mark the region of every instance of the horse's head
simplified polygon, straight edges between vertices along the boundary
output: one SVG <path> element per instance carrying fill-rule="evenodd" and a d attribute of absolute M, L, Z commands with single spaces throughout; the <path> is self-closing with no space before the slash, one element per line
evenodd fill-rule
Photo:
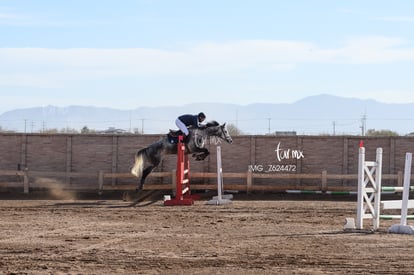
<path fill-rule="evenodd" d="M 217 122 L 217 131 L 216 136 L 226 141 L 231 144 L 232 142 L 233 144 L 233 140 L 230 135 L 228 129 L 227 131 L 226 123 L 222 124 L 224 125 L 219 125 Z"/>
<path fill-rule="evenodd" d="M 219 126 L 220 130 L 220 134 L 221 133 L 219 137 L 231 144 L 233 141 L 227 129 L 226 124 L 225 122 L 224 124 Z"/>
<path fill-rule="evenodd" d="M 216 121 L 211 121 L 206 124 L 207 131 L 210 136 L 215 136 L 220 138 L 226 141 L 231 144 L 233 141 L 226 127 L 226 123 L 225 123 L 222 125 L 221 125 Z"/>

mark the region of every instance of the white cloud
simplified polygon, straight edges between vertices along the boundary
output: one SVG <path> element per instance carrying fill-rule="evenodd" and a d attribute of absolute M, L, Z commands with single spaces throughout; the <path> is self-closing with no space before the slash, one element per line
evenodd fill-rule
<path fill-rule="evenodd" d="M 414 48 L 404 47 L 405 42 L 403 39 L 376 36 L 378 37 L 367 37 L 353 38 L 346 41 L 344 47 L 334 50 L 333 51 L 333 57 L 340 63 L 359 64 L 375 64 L 395 62 L 406 61 L 414 61 Z"/>
<path fill-rule="evenodd" d="M 254 68 L 261 69 L 284 70 L 293 68 L 297 63 L 309 61 L 312 57 L 311 49 L 316 47 L 311 43 L 307 42 L 285 41 L 263 40 L 240 40 L 223 43 L 207 43 L 201 44 L 191 49 L 188 53 L 188 57 L 193 63 L 194 67 L 204 68 L 203 70 L 211 72 L 218 71 L 235 71 Z"/>
<path fill-rule="evenodd" d="M 414 61 L 414 48 L 404 47 L 405 40 L 396 38 L 378 37 L 349 38 L 342 47 L 328 49 L 310 42 L 266 40 L 249 40 L 231 41 L 223 43 L 202 43 L 185 50 L 168 50 L 137 48 L 115 49 L 79 48 L 59 49 L 37 48 L 0 48 L 0 84 L 29 86 L 54 87 L 62 85 L 69 81 L 87 79 L 127 77 L 131 76 L 166 75 L 218 75 L 226 73 L 237 74 L 241 72 L 253 70 L 257 72 L 264 71 L 272 71 L 276 72 L 293 70 L 297 66 L 303 63 L 352 64 L 375 64 L 405 61 Z"/>
<path fill-rule="evenodd" d="M 33 27 L 34 26 L 51 27 L 55 28 L 60 27 L 70 27 L 101 26 L 111 24 L 111 20 L 107 20 L 81 19 L 83 20 L 75 19 L 65 19 L 62 14 L 38 13 L 23 13 L 15 12 L 9 9 L 5 9 L 0 7 L 0 25 L 25 27 L 29 26 Z"/>
<path fill-rule="evenodd" d="M 0 20 L 15 20 L 24 19 L 25 17 L 21 15 L 12 13 L 5 13 L 0 12 Z"/>
<path fill-rule="evenodd" d="M 5 11 L 1 11 L 0 9 L 0 25 L 22 26 L 31 25 L 33 24 L 33 18 L 30 16 L 26 14 L 18 13 L 7 10 Z"/>
<path fill-rule="evenodd" d="M 388 16 L 384 17 L 375 17 L 372 19 L 379 21 L 396 22 L 414 22 L 414 17 L 410 16 Z"/>

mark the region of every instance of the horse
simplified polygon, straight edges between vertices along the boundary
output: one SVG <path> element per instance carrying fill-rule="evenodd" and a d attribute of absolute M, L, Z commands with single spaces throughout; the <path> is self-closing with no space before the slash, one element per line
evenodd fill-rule
<path fill-rule="evenodd" d="M 165 155 L 172 154 L 177 154 L 177 139 L 174 140 L 170 133 L 165 136 L 156 142 L 136 152 L 134 165 L 131 169 L 131 174 L 141 179 L 137 191 L 142 190 L 146 177 L 158 166 Z M 189 128 L 189 135 L 185 139 L 185 154 L 193 154 L 192 156 L 198 161 L 202 161 L 210 154 L 208 150 L 205 146 L 207 139 L 211 137 L 217 137 L 231 144 L 233 141 L 226 127 L 226 123 L 220 125 L 217 121 L 212 121 L 199 128 Z"/>

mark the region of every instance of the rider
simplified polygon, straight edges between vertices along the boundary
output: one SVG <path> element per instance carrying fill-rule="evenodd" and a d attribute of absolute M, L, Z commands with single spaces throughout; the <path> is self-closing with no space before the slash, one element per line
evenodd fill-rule
<path fill-rule="evenodd" d="M 175 122 L 178 128 L 182 131 L 185 136 L 188 136 L 189 132 L 188 127 L 193 127 L 197 128 L 201 126 L 200 123 L 204 121 L 206 117 L 204 113 L 200 111 L 197 115 L 185 114 L 178 117 Z"/>

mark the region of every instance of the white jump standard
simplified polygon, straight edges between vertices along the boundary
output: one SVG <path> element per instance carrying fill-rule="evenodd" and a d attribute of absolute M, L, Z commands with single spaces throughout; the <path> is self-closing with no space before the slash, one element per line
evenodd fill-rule
<path fill-rule="evenodd" d="M 230 200 L 233 199 L 233 195 L 229 194 L 230 195 L 224 195 L 223 192 L 223 175 L 221 159 L 221 147 L 217 145 L 217 189 L 218 195 L 214 197 L 206 203 L 209 205 L 220 205 L 229 204 L 233 201 Z"/>
<path fill-rule="evenodd" d="M 400 206 L 401 212 L 400 224 L 395 224 L 389 228 L 389 233 L 408 234 L 414 234 L 414 227 L 407 224 L 408 212 L 408 208 L 413 208 L 414 200 L 409 200 L 410 182 L 411 171 L 412 157 L 412 153 L 406 153 L 405 165 L 404 176 L 403 196 L 402 201 Z"/>
<path fill-rule="evenodd" d="M 382 161 L 382 148 L 377 148 L 376 155 L 376 161 L 365 161 L 365 148 L 360 146 L 359 151 L 358 176 L 358 185 L 357 208 L 357 214 L 356 229 L 363 229 L 363 220 L 367 218 L 372 219 L 374 231 L 379 228 L 379 221 L 381 190 Z"/>

